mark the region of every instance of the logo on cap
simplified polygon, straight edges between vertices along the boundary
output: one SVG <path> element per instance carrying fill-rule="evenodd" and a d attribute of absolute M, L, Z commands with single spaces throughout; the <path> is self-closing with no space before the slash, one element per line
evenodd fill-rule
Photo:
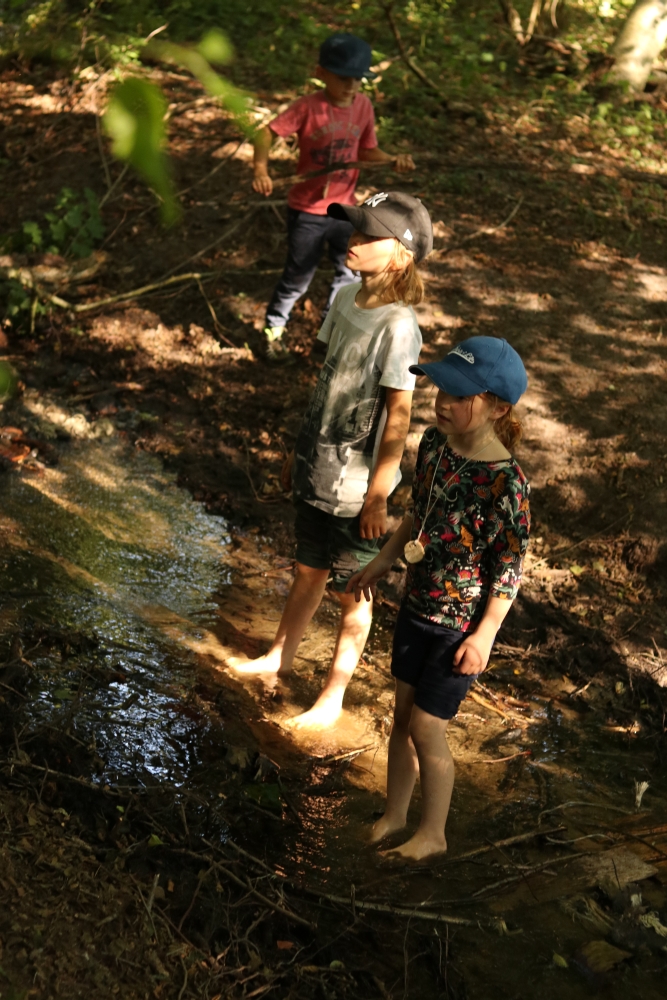
<path fill-rule="evenodd" d="M 408 228 L 403 235 L 403 238 L 408 240 L 410 241 L 414 240 L 411 232 L 409 228 Z"/>
<path fill-rule="evenodd" d="M 475 364 L 475 359 L 474 354 L 463 349 L 459 345 L 453 349 L 453 350 L 449 352 L 449 355 L 456 355 L 461 357 L 469 363 Z"/>
<path fill-rule="evenodd" d="M 374 208 L 379 204 L 388 199 L 389 196 L 388 193 L 381 192 L 374 195 L 367 199 L 364 204 Z"/>

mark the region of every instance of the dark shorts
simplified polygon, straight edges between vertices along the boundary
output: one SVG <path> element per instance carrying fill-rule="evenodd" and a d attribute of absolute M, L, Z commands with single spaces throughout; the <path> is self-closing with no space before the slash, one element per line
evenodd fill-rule
<path fill-rule="evenodd" d="M 415 688 L 414 704 L 428 714 L 443 719 L 450 719 L 455 716 L 470 687 L 478 675 L 454 675 L 453 670 L 453 656 L 468 633 L 450 629 L 419 617 L 401 608 L 396 624 L 393 646 L 391 671 L 393 676 Z"/>
<path fill-rule="evenodd" d="M 297 542 L 296 559 L 301 564 L 315 569 L 330 570 L 333 577 L 333 589 L 343 592 L 350 577 L 368 564 L 378 552 L 379 539 L 368 540 L 360 537 L 359 530 L 360 515 L 353 517 L 341 517 L 325 512 L 302 500 L 295 500 L 296 511 L 295 530 Z"/>

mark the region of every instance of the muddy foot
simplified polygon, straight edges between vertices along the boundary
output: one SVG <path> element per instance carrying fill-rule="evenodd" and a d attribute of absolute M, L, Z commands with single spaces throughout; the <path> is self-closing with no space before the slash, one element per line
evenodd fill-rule
<path fill-rule="evenodd" d="M 308 711 L 286 720 L 285 725 L 295 730 L 313 730 L 330 728 L 338 719 L 342 713 L 342 707 L 335 703 L 325 703 L 321 705 L 315 705 Z"/>
<path fill-rule="evenodd" d="M 401 830 L 405 827 L 405 821 L 395 820 L 385 814 L 378 820 L 374 824 L 369 835 L 368 842 L 372 844 L 376 844 L 392 834 Z"/>
<path fill-rule="evenodd" d="M 267 655 L 253 660 L 241 657 L 231 657 L 226 660 L 226 665 L 237 673 L 246 675 L 263 674 L 270 673 L 281 677 L 285 676 L 288 672 L 281 668 L 279 661 Z"/>
<path fill-rule="evenodd" d="M 422 864 L 427 865 L 444 855 L 447 850 L 447 844 L 445 838 L 432 839 L 421 835 L 417 832 L 411 839 L 394 849 L 381 852 L 383 858 L 389 863 Z"/>

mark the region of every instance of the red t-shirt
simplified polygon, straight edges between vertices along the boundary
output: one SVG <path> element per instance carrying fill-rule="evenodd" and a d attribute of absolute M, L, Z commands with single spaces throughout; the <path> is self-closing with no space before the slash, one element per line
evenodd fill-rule
<path fill-rule="evenodd" d="M 375 148 L 378 144 L 376 139 L 373 106 L 364 94 L 356 94 L 350 107 L 337 107 L 330 102 L 323 90 L 299 99 L 268 124 L 271 130 L 282 138 L 297 133 L 299 140 L 299 158 L 297 173 L 301 174 L 323 169 L 332 163 L 340 161 L 357 161 L 359 150 Z M 322 175 L 295 184 L 289 192 L 288 203 L 291 208 L 319 215 L 325 215 L 329 204 L 336 202 L 353 205 L 359 170 L 344 170 Z"/>

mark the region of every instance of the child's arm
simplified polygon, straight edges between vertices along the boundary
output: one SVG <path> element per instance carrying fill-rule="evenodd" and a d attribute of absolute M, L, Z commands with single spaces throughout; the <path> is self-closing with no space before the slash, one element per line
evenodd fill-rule
<path fill-rule="evenodd" d="M 254 176 L 252 186 L 256 192 L 269 196 L 273 190 L 273 183 L 268 171 L 269 154 L 273 140 L 273 131 L 266 126 L 257 132 L 253 141 L 254 147 Z"/>
<path fill-rule="evenodd" d="M 407 172 L 415 170 L 415 164 L 410 154 L 399 154 L 396 156 L 386 153 L 376 146 L 372 148 L 360 149 L 358 155 L 360 161 L 371 162 L 385 162 L 394 164 L 394 169 L 398 172 Z"/>
<path fill-rule="evenodd" d="M 362 591 L 367 601 L 371 601 L 375 595 L 377 581 L 388 572 L 398 557 L 402 556 L 405 544 L 410 540 L 412 525 L 412 515 L 408 514 L 404 518 L 397 530 L 383 547 L 376 557 L 361 571 L 353 575 L 347 583 L 346 594 L 354 590 L 356 602 L 360 602 Z"/>
<path fill-rule="evenodd" d="M 387 498 L 393 486 L 394 480 L 404 449 L 410 422 L 412 391 L 386 388 L 387 419 L 382 435 L 378 452 L 377 464 L 374 469 L 360 517 L 360 534 L 363 539 L 380 538 L 387 531 Z"/>
<path fill-rule="evenodd" d="M 462 675 L 478 674 L 486 669 L 495 637 L 513 602 L 513 600 L 490 596 L 488 600 L 483 616 L 476 628 L 461 644 L 454 654 L 454 673 Z"/>

